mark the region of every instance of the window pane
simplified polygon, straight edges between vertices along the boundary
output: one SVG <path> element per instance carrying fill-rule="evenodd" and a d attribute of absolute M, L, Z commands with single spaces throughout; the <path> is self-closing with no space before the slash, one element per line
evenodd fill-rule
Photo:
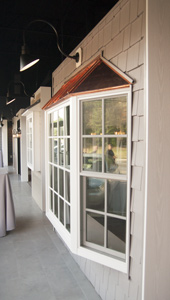
<path fill-rule="evenodd" d="M 70 173 L 69 172 L 65 172 L 65 198 L 69 203 L 70 201 Z"/>
<path fill-rule="evenodd" d="M 102 170 L 102 138 L 83 138 L 83 170 L 98 172 L 101 172 Z"/>
<path fill-rule="evenodd" d="M 53 140 L 54 144 L 54 163 L 57 164 L 58 162 L 58 139 L 56 138 Z"/>
<path fill-rule="evenodd" d="M 102 211 L 104 211 L 104 199 L 105 191 L 104 184 L 105 186 L 105 181 L 104 179 L 94 178 L 87 178 L 86 181 L 86 208 Z"/>
<path fill-rule="evenodd" d="M 53 178 L 52 165 L 49 165 L 49 185 L 52 189 L 53 187 Z"/>
<path fill-rule="evenodd" d="M 50 137 L 49 142 L 49 161 L 52 162 L 52 140 Z"/>
<path fill-rule="evenodd" d="M 58 133 L 57 120 L 58 122 L 58 113 L 56 112 L 54 112 L 53 117 L 53 134 L 55 137 Z"/>
<path fill-rule="evenodd" d="M 50 208 L 53 212 L 53 191 L 52 190 L 48 191 L 50 192 Z"/>
<path fill-rule="evenodd" d="M 66 228 L 70 233 L 70 206 L 66 204 Z"/>
<path fill-rule="evenodd" d="M 83 134 L 86 135 L 98 135 L 102 133 L 102 101 L 100 100 L 92 100 L 94 101 L 89 101 L 83 102 Z"/>
<path fill-rule="evenodd" d="M 56 216 L 57 218 L 58 216 L 58 197 L 54 192 L 54 213 Z"/>
<path fill-rule="evenodd" d="M 59 169 L 59 193 L 63 198 L 64 196 L 64 171 L 61 169 Z"/>
<path fill-rule="evenodd" d="M 64 223 L 64 202 L 60 197 L 60 221 L 63 225 Z"/>
<path fill-rule="evenodd" d="M 68 136 L 70 135 L 70 108 L 68 105 L 65 109 L 65 135 Z"/>
<path fill-rule="evenodd" d="M 64 109 L 60 109 L 59 112 L 59 134 L 60 136 L 64 135 Z"/>
<path fill-rule="evenodd" d="M 105 138 L 105 172 L 110 173 L 126 174 L 127 172 L 127 139 L 125 138 L 118 137 L 116 138 Z"/>
<path fill-rule="evenodd" d="M 58 168 L 54 167 L 54 189 L 57 193 L 58 191 Z"/>
<path fill-rule="evenodd" d="M 105 99 L 104 104 L 104 118 L 105 130 L 105 134 L 126 134 L 127 132 L 127 97 L 125 96 L 122 96 L 111 99 Z"/>
<path fill-rule="evenodd" d="M 49 136 L 52 136 L 52 116 L 53 115 L 49 114 Z"/>
<path fill-rule="evenodd" d="M 69 169 L 70 169 L 70 139 L 68 138 L 66 139 L 65 140 L 65 167 Z"/>
<path fill-rule="evenodd" d="M 121 220 L 116 218 L 108 217 L 107 220 L 107 245 L 109 249 L 112 249 L 120 252 L 125 253 L 125 244 L 126 226 L 126 222 L 125 220 Z"/>
<path fill-rule="evenodd" d="M 86 235 L 86 240 L 89 242 L 99 245 L 104 246 L 104 218 L 102 215 L 93 213 L 91 212 L 87 212 L 86 217 L 87 228 Z"/>
<path fill-rule="evenodd" d="M 124 181 L 111 180 L 107 180 L 107 212 L 123 216 L 126 216 L 126 201 L 127 187 L 127 183 Z"/>
<path fill-rule="evenodd" d="M 59 163 L 60 165 L 64 165 L 64 139 L 61 139 L 60 137 L 59 142 Z"/>

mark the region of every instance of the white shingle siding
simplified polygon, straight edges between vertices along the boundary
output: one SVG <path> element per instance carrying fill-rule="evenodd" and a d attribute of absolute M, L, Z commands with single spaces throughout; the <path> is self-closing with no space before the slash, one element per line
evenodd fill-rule
<path fill-rule="evenodd" d="M 130 280 L 127 275 L 80 257 L 73 255 L 82 270 L 86 275 L 94 286 L 100 297 L 104 300 L 141 300 L 141 276 L 142 272 L 141 267 L 142 263 L 143 235 L 143 213 L 144 191 L 144 175 L 145 153 L 145 106 L 144 91 L 145 41 L 145 0 L 120 0 L 106 16 L 87 36 L 76 48 L 82 47 L 83 53 L 82 65 L 77 70 L 75 67 L 75 60 L 65 59 L 57 69 L 53 72 L 53 89 L 55 94 L 66 80 L 67 80 L 104 50 L 104 57 L 112 63 L 119 67 L 122 71 L 127 73 L 130 77 L 134 79 L 133 90 L 132 115 L 132 163 L 131 186 L 131 222 L 130 269 Z M 71 54 L 76 54 L 74 50 Z"/>
<path fill-rule="evenodd" d="M 131 187 L 138 190 L 141 190 L 142 180 L 142 167 L 133 166 L 132 169 L 132 176 Z"/>

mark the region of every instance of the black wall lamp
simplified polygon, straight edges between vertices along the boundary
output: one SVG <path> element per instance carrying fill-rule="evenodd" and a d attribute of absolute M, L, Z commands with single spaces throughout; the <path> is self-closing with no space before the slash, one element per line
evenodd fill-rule
<path fill-rule="evenodd" d="M 27 94 L 25 90 L 25 86 L 23 82 L 19 80 L 17 81 L 13 80 L 15 81 L 10 81 L 8 85 L 7 94 L 6 101 L 6 105 L 10 105 L 9 104 L 16 100 L 16 97 L 14 97 L 18 95 L 15 90 L 14 88 L 13 91 L 12 93 L 10 89 L 10 88 L 13 83 L 13 86 L 15 87 L 19 85 L 22 85 L 23 89 L 23 92 L 25 96 L 29 97 L 33 97 L 35 96 L 31 96 Z"/>
<path fill-rule="evenodd" d="M 59 39 L 57 31 L 53 25 L 47 21 L 45 20 L 40 19 L 36 19 L 36 20 L 31 21 L 27 26 L 26 30 L 23 31 L 23 44 L 21 52 L 20 61 L 20 72 L 21 72 L 29 68 L 35 64 L 40 60 L 39 58 L 31 57 L 29 51 L 29 50 L 26 44 L 25 39 L 25 32 L 28 28 L 28 27 L 34 23 L 38 22 L 42 22 L 48 25 L 52 28 L 55 33 L 57 40 L 57 45 L 58 49 L 61 53 L 63 55 L 66 57 L 68 57 L 75 60 L 77 64 L 79 61 L 80 56 L 79 52 L 75 52 L 77 53 L 73 56 L 65 54 L 60 47 L 59 43 Z"/>

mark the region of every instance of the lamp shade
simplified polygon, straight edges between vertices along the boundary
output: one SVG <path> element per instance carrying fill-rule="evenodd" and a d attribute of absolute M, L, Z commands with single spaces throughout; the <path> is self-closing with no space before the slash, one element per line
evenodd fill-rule
<path fill-rule="evenodd" d="M 29 68 L 38 62 L 40 59 L 34 57 L 29 55 L 29 52 L 27 48 L 26 49 L 26 45 L 23 45 L 22 48 L 22 50 L 20 58 L 20 72 L 21 72 Z"/>

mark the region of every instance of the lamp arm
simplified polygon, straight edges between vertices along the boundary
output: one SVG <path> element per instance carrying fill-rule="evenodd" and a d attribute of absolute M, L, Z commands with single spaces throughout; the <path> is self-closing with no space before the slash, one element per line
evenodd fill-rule
<path fill-rule="evenodd" d="M 61 53 L 63 55 L 66 57 L 68 57 L 75 60 L 77 63 L 79 60 L 79 53 L 75 53 L 77 54 L 73 56 L 65 54 L 62 50 L 59 44 L 59 38 L 58 33 L 54 26 L 52 24 L 45 20 L 39 19 L 38 19 L 31 21 L 27 26 L 26 30 L 27 28 L 28 30 L 28 27 L 34 23 L 38 22 L 42 22 L 48 25 L 52 28 L 55 33 L 57 40 L 57 45 L 58 49 Z M 24 45 L 26 44 L 25 41 L 25 29 L 23 32 L 23 39 Z"/>
<path fill-rule="evenodd" d="M 10 86 L 12 83 L 16 84 L 20 83 L 23 87 L 24 94 L 29 97 L 36 97 L 33 95 L 31 96 L 27 94 L 27 92 L 25 90 L 25 86 L 23 82 L 19 80 L 17 81 L 10 81 L 8 85 L 7 95 L 8 95 Z"/>

